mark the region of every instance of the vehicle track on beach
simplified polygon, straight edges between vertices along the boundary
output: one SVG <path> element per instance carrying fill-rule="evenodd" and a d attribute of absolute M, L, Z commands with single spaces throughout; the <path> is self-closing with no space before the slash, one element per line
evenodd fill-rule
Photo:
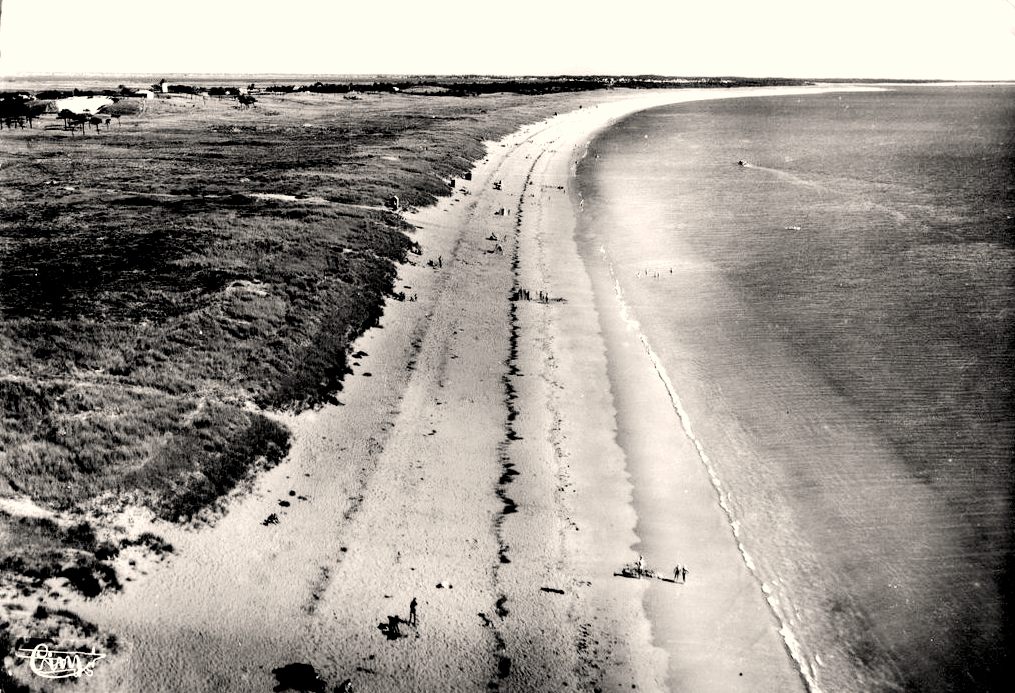
<path fill-rule="evenodd" d="M 444 387 L 445 373 L 449 363 L 455 357 L 447 343 L 437 349 L 441 355 L 430 373 L 412 373 L 418 369 L 418 361 L 425 344 L 433 351 L 435 344 L 448 341 L 449 335 L 457 334 L 456 322 L 443 330 L 434 324 L 434 317 L 438 302 L 454 301 L 455 295 L 449 288 L 452 274 L 444 271 L 444 256 L 439 253 L 440 267 L 434 257 L 427 258 L 427 267 L 433 270 L 429 288 L 430 300 L 412 301 L 421 307 L 412 318 L 406 367 L 410 374 L 404 386 L 395 390 L 396 398 L 389 402 L 392 422 L 405 413 L 402 406 L 405 392 L 414 377 L 432 377 L 440 387 Z M 464 206 L 465 224 L 460 225 L 447 257 L 448 270 L 458 263 L 470 264 L 475 259 L 463 250 L 463 243 L 470 241 L 470 235 L 480 221 L 477 215 L 478 200 L 470 199 L 468 191 L 463 188 L 452 192 L 452 200 L 469 200 Z M 339 570 L 347 549 L 343 545 L 337 554 L 319 564 L 317 576 L 310 583 L 303 609 L 309 615 L 313 615 L 324 592 L 328 589 Z M 353 522 L 370 487 L 370 474 L 361 476 L 337 527 L 336 537 L 341 541 L 349 524 Z M 382 453 L 387 435 L 375 440 L 372 448 L 376 454 Z M 499 174 L 504 165 L 501 161 L 491 173 L 489 177 Z M 385 434 L 396 425 L 392 423 L 383 427 L 381 433 Z M 387 308 L 392 308 L 397 304 L 389 298 Z M 502 547 L 499 552 L 502 560 L 507 548 Z M 415 264 L 423 263 L 421 255 Z M 531 141 L 533 134 L 524 141 Z"/>
<path fill-rule="evenodd" d="M 363 569 L 348 565 L 347 555 L 362 548 L 365 535 L 374 534 L 384 507 L 398 505 L 388 489 L 398 483 L 432 494 L 429 479 L 439 452 L 429 456 L 426 448 L 451 449 L 467 445 L 453 427 L 454 419 L 467 416 L 472 397 L 460 393 L 477 394 L 475 371 L 462 363 L 474 353 L 469 344 L 480 338 L 483 313 L 509 316 L 509 255 L 494 251 L 486 237 L 490 227 L 506 237 L 499 211 L 501 196 L 488 192 L 493 180 L 503 174 L 504 162 L 517 155 L 515 144 L 501 161 L 476 170 L 473 179 L 456 188 L 445 214 L 456 231 L 442 253 L 424 243 L 424 256 L 441 257 L 440 267 L 426 269 L 434 274 L 429 296 L 396 306 L 399 311 L 421 311 L 412 334 L 404 393 L 391 419 L 393 435 L 382 454 L 384 473 L 371 479 L 363 508 L 345 522 L 343 543 L 350 546 L 332 573 L 310 637 L 315 646 L 329 652 L 327 670 L 351 671 L 357 650 L 369 662 L 369 675 L 376 685 L 398 686 L 393 663 L 372 648 L 376 635 L 344 641 L 340 652 L 331 643 L 335 635 L 329 621 L 345 594 L 370 588 L 357 576 Z M 496 571 L 508 548 L 496 539 L 501 512 L 488 514 L 490 549 L 487 560 L 481 560 L 483 543 L 465 539 L 489 578 L 475 582 L 452 571 L 438 582 L 448 595 L 475 604 L 470 623 L 467 607 L 444 608 L 457 625 L 441 630 L 462 633 L 449 641 L 445 633 L 427 633 L 427 623 L 408 631 L 413 652 L 405 655 L 419 664 L 419 676 L 452 688 L 469 688 L 480 674 L 484 684 L 498 681 L 510 666 L 498 656 L 500 622 L 508 613 L 504 597 L 496 587 Z M 491 441 L 502 439 L 503 423 L 512 416 L 503 401 L 503 379 L 511 351 L 507 332 L 503 341 L 504 357 L 481 383 L 480 392 L 496 382 L 500 405 L 489 410 L 500 422 L 490 421 L 490 431 L 472 430 L 470 436 Z M 393 561 L 415 573 L 427 570 L 421 563 L 433 558 L 414 555 L 412 544 L 433 544 L 423 526 L 404 526 Z M 490 483 L 485 492 L 493 494 L 505 510 L 511 501 L 496 492 L 502 476 L 500 457 L 495 447 L 490 456 L 461 466 L 489 467 Z M 423 663 L 435 657 L 434 646 L 457 648 L 461 662 L 458 672 L 437 671 Z M 422 617 L 434 622 L 434 599 L 445 597 L 430 584 L 416 582 Z M 496 351 L 480 353 L 489 370 Z M 448 505 L 447 501 L 428 503 L 419 498 L 415 501 L 438 509 Z M 478 291 L 485 298 L 473 300 L 463 297 Z M 419 434 L 425 443 L 414 444 L 408 438 Z M 481 502 L 474 505 L 483 514 L 488 504 Z M 419 454 L 422 463 L 411 460 Z"/>

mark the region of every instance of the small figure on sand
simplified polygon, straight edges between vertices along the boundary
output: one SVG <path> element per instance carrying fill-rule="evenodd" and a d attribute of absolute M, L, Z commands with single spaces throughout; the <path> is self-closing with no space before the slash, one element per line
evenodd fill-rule
<path fill-rule="evenodd" d="M 413 597 L 410 603 L 410 607 L 408 623 L 410 625 L 417 626 L 417 601 L 415 597 Z"/>
<path fill-rule="evenodd" d="M 679 580 L 681 572 L 681 567 L 679 564 L 675 567 L 673 575 L 673 582 L 677 582 Z"/>
<path fill-rule="evenodd" d="M 442 256 L 439 256 L 438 259 L 438 267 L 441 268 L 442 268 Z"/>
<path fill-rule="evenodd" d="M 639 555 L 638 562 L 638 571 L 640 572 L 644 572 L 644 559 L 643 555 Z"/>
<path fill-rule="evenodd" d="M 680 571 L 681 573 L 681 581 L 686 584 L 686 579 L 688 571 L 686 567 L 687 566 L 683 566 Z"/>

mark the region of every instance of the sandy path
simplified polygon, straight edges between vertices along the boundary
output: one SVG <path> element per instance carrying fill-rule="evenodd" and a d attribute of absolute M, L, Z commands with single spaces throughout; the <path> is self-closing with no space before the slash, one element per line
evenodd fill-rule
<path fill-rule="evenodd" d="M 100 691 L 270 691 L 273 667 L 308 661 L 332 686 L 349 677 L 359 690 L 667 690 L 789 690 L 800 686 L 756 583 L 747 572 L 703 468 L 693 455 L 651 364 L 618 350 L 627 344 L 595 273 L 583 263 L 573 233 L 572 166 L 592 133 L 616 118 L 652 105 L 715 95 L 689 92 L 590 95 L 588 107 L 525 128 L 488 148 L 490 153 L 453 198 L 411 217 L 425 255 L 401 269 L 397 289 L 420 296 L 416 302 L 389 302 L 381 326 L 356 342 L 362 356 L 337 405 L 286 419 L 295 436 L 289 460 L 262 476 L 214 527 L 194 532 L 159 523 L 155 529 L 177 547 L 177 556 L 130 583 L 121 595 L 71 605 L 80 615 L 119 634 L 124 647 L 79 688 Z M 671 570 L 673 559 L 691 564 L 689 585 L 614 577 L 612 572 L 636 557 L 636 549 Z M 377 627 L 393 615 L 407 618 L 411 598 L 418 598 L 419 626 L 400 626 L 405 637 L 391 640 Z M 521 287 L 567 301 L 510 301 L 512 290 Z M 632 443 L 647 431 L 667 430 L 647 452 Z M 674 498 L 683 499 L 681 514 L 667 515 Z M 273 511 L 281 524 L 260 524 Z M 439 270 L 424 264 L 441 257 Z"/>

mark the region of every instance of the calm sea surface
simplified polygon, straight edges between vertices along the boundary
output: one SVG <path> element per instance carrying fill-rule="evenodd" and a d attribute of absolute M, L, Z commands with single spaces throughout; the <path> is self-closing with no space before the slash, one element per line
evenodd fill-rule
<path fill-rule="evenodd" d="M 580 168 L 584 245 L 606 253 L 628 306 L 661 361 L 725 490 L 744 548 L 787 636 L 800 642 L 801 664 L 813 687 L 824 691 L 985 690 L 999 687 L 1013 615 L 1002 598 L 1010 590 L 1012 545 L 1013 358 L 1015 235 L 1015 87 L 904 87 L 889 91 L 739 99 L 684 104 L 637 114 L 596 139 Z"/>

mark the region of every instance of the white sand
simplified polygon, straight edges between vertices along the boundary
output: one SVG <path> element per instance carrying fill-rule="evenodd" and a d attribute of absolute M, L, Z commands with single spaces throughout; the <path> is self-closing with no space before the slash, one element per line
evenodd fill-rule
<path fill-rule="evenodd" d="M 417 302 L 389 302 L 380 329 L 372 330 L 355 344 L 365 352 L 336 405 L 286 419 L 295 436 L 288 461 L 267 473 L 212 527 L 193 532 L 157 522 L 154 528 L 176 546 L 176 556 L 137 575 L 121 594 L 69 605 L 83 616 L 121 635 L 122 652 L 103 661 L 81 691 L 270 691 L 273 668 L 292 662 L 310 662 L 332 686 L 349 677 L 359 691 L 606 690 L 784 691 L 802 687 L 757 584 L 744 566 L 704 469 L 687 443 L 660 381 L 640 344 L 626 334 L 594 263 L 584 264 L 575 242 L 572 165 L 593 133 L 618 117 L 656 104 L 735 95 L 737 90 L 590 94 L 585 108 L 525 128 L 495 145 L 454 198 L 412 217 L 425 255 L 401 270 L 396 289 L 420 296 Z M 651 566 L 669 572 L 677 560 L 690 566 L 688 585 L 613 576 L 640 551 Z M 390 614 L 406 618 L 410 598 L 418 598 L 419 627 L 400 626 L 406 637 L 389 641 L 378 627 Z M 541 288 L 567 302 L 515 302 L 508 300 L 515 282 L 535 296 Z M 505 497 L 517 504 L 517 512 L 504 515 Z M 260 524 L 273 511 L 279 525 Z M 425 266 L 441 256 L 441 270 Z"/>

